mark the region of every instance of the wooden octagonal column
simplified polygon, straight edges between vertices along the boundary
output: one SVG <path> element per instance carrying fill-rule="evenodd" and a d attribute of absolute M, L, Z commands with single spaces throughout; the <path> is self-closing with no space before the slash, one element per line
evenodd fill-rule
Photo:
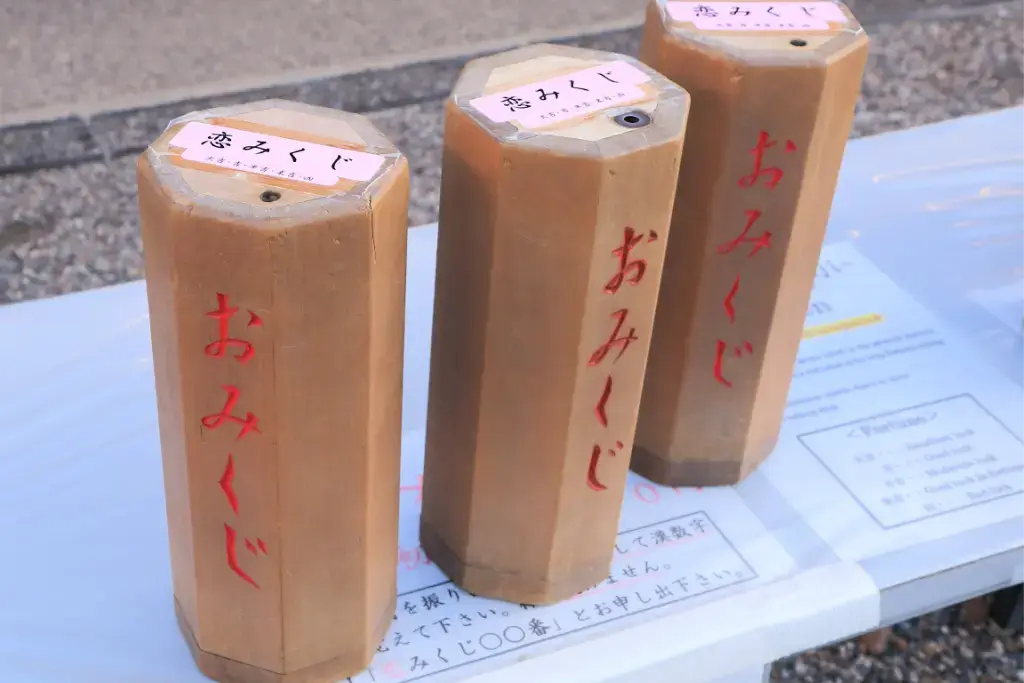
<path fill-rule="evenodd" d="M 641 59 L 690 91 L 693 102 L 672 227 L 632 461 L 634 470 L 656 482 L 672 485 L 724 485 L 737 483 L 768 455 L 776 443 L 842 156 L 851 126 L 869 41 L 849 10 L 836 2 L 782 2 L 699 3 L 656 0 L 648 8 Z"/>
<path fill-rule="evenodd" d="M 471 592 L 521 603 L 546 603 L 565 598 L 607 577 L 617 527 L 681 151 L 688 99 L 684 91 L 629 57 L 574 48 L 538 45 L 474 61 L 465 68 L 447 105 L 421 538 L 424 549 L 445 572 Z"/>
<path fill-rule="evenodd" d="M 176 121 L 140 156 L 138 177 L 176 607 L 181 627 L 204 674 L 221 681 L 334 681 L 366 666 L 394 616 L 408 185 L 407 162 L 364 117 L 282 101 L 268 101 L 192 114 Z"/>

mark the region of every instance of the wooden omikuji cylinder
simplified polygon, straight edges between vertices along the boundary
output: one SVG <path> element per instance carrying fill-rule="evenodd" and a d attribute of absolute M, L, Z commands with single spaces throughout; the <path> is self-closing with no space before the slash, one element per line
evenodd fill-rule
<path fill-rule="evenodd" d="M 192 114 L 175 121 L 139 158 L 138 179 L 176 610 L 180 626 L 203 673 L 218 681 L 308 682 L 337 680 L 365 668 L 391 623 L 395 606 L 408 184 L 407 160 L 362 116 L 282 101 L 266 101 Z"/>
<path fill-rule="evenodd" d="M 547 603 L 566 598 L 603 580 L 609 573 L 657 296 L 688 106 L 686 92 L 629 57 L 574 48 L 538 45 L 472 61 L 464 70 L 447 104 L 420 542 L 430 557 L 454 580 L 472 593 L 523 603 Z"/>
<path fill-rule="evenodd" d="M 653 337 L 631 466 L 636 472 L 658 483 L 683 486 L 735 484 L 770 454 L 777 440 L 840 165 L 851 126 L 868 49 L 868 38 L 847 8 L 834 2 L 786 2 L 694 3 L 655 1 L 649 5 L 641 52 L 642 60 L 690 91 L 693 101 Z"/>

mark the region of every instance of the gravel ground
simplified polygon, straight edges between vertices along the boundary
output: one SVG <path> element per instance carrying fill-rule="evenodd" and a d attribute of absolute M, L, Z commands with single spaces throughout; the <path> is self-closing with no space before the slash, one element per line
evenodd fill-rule
<path fill-rule="evenodd" d="M 1024 639 L 1019 632 L 1013 634 L 1000 628 L 990 621 L 973 624 L 964 618 L 959 609 L 949 608 L 895 626 L 886 651 L 880 654 L 867 653 L 862 644 L 856 639 L 782 660 L 773 665 L 772 680 L 811 683 L 990 683 L 1017 682 L 1024 680 Z"/>
<path fill-rule="evenodd" d="M 7 132 L 0 128 L 0 303 L 26 300 L 136 279 L 143 276 L 135 201 L 134 159 L 141 141 L 151 139 L 181 107 L 169 106 L 151 112 L 115 117 L 121 128 L 115 128 L 110 117 L 85 124 L 69 120 L 49 129 Z M 854 136 L 877 133 L 1015 105 L 1024 99 L 1022 7 L 1016 2 L 961 9 L 955 16 L 868 25 L 874 45 L 854 126 Z M 440 178 L 441 102 L 435 95 L 423 102 L 372 112 L 370 116 L 406 153 L 412 164 L 413 182 L 410 218 L 414 225 L 435 220 Z M 383 87 L 373 83 L 344 81 L 339 90 L 330 84 L 300 88 L 291 94 L 302 100 L 339 106 L 346 102 L 379 103 Z M 416 86 L 425 97 L 446 90 L 458 67 L 450 63 L 417 70 Z M 576 41 L 588 46 L 636 54 L 640 32 L 632 30 Z M 404 77 L 391 73 L 380 76 L 383 81 L 403 83 Z"/>
<path fill-rule="evenodd" d="M 70 121 L 30 135 L 16 132 L 7 144 L 0 128 L 0 303 L 28 300 L 141 278 L 142 270 L 136 208 L 133 145 L 150 138 L 176 110 L 169 106 L 153 116 L 133 119 L 128 131 Z M 1020 104 L 1024 98 L 1022 8 L 1019 2 L 975 7 L 969 2 L 954 11 L 939 10 L 913 20 L 868 25 L 874 46 L 855 123 L 854 136 L 872 134 Z M 947 609 L 897 626 L 884 654 L 868 654 L 856 639 L 776 663 L 773 680 L 814 682 L 841 681 L 933 683 L 1024 681 L 1024 638 L 1001 631 L 991 623 L 966 623 L 956 609 Z M 436 93 L 445 91 L 457 68 L 449 65 L 421 69 L 416 81 L 425 101 L 373 112 L 369 115 L 406 152 L 412 163 L 413 189 L 410 218 L 414 225 L 434 220 L 438 199 L 442 108 Z M 577 42 L 595 47 L 636 54 L 639 32 L 624 31 Z M 323 88 L 299 90 L 296 98 L 337 106 L 359 98 L 351 92 L 334 92 L 325 84 Z M 377 103 L 390 87 L 365 82 L 360 96 Z M 919 5 L 928 8 L 940 4 L 930 0 Z"/>

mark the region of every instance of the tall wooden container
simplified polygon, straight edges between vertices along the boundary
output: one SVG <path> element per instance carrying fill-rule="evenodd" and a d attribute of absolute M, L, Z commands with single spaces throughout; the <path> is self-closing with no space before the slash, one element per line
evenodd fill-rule
<path fill-rule="evenodd" d="M 294 682 L 335 681 L 365 667 L 393 619 L 395 599 L 408 185 L 407 162 L 364 117 L 282 101 L 267 101 L 192 114 L 176 121 L 139 158 L 138 177 L 176 609 L 180 625 L 202 672 L 219 681 Z"/>
<path fill-rule="evenodd" d="M 728 485 L 740 481 L 772 451 L 777 439 L 840 165 L 851 126 L 869 41 L 850 11 L 839 3 L 778 1 L 726 3 L 653 2 L 649 5 L 641 52 L 642 60 L 691 92 L 693 104 L 678 189 L 632 461 L 632 469 L 655 482 L 672 485 Z"/>
<path fill-rule="evenodd" d="M 629 57 L 567 47 L 539 45 L 473 61 L 465 68 L 447 105 L 421 532 L 422 547 L 447 574 L 471 592 L 521 603 L 546 603 L 566 598 L 602 580 L 609 571 L 639 399 L 682 145 L 688 98 L 684 91 Z"/>

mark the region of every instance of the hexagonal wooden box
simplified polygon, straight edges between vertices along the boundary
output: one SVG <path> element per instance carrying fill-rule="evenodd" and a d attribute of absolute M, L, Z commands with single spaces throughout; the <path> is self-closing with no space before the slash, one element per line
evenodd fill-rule
<path fill-rule="evenodd" d="M 392 620 L 395 600 L 408 186 L 407 162 L 364 117 L 283 101 L 268 101 L 195 113 L 176 121 L 139 157 L 138 177 L 176 612 L 201 671 L 220 681 L 304 682 L 337 680 L 365 668 Z"/>
<path fill-rule="evenodd" d="M 835 2 L 789 2 L 691 3 L 656 0 L 649 5 L 641 52 L 642 60 L 687 89 L 693 100 L 658 308 L 632 460 L 632 469 L 653 481 L 670 485 L 728 485 L 740 481 L 770 453 L 777 440 L 840 165 L 851 126 L 868 48 L 868 39 L 849 10 Z"/>
<path fill-rule="evenodd" d="M 421 542 L 431 558 L 458 583 L 474 593 L 521 603 L 548 603 L 568 597 L 606 578 L 612 555 L 668 229 L 688 105 L 687 93 L 629 57 L 574 48 L 539 45 L 473 61 L 465 68 L 447 104 L 421 531 Z"/>

